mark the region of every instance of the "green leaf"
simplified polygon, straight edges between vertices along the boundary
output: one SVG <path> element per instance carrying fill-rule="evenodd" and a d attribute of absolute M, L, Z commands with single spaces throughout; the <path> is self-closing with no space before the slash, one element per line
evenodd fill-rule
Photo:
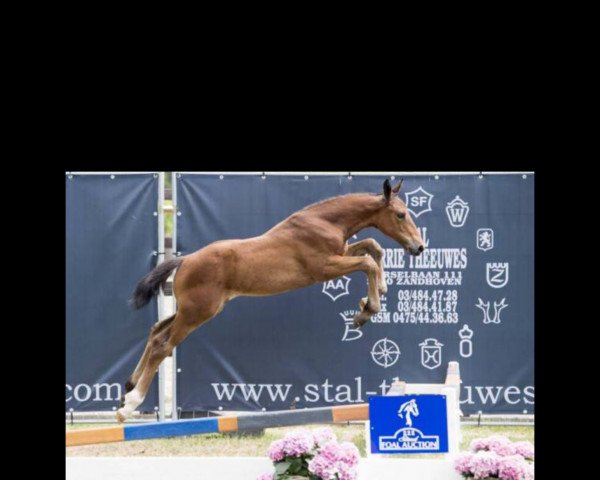
<path fill-rule="evenodd" d="M 282 461 L 284 462 L 279 462 L 275 464 L 275 472 L 277 475 L 281 475 L 287 472 L 287 471 L 291 464 L 289 461 Z"/>
<path fill-rule="evenodd" d="M 302 459 L 298 458 L 295 458 L 291 463 L 290 467 L 289 472 L 293 474 L 297 474 L 300 470 L 302 467 L 302 463 L 303 465 Z"/>

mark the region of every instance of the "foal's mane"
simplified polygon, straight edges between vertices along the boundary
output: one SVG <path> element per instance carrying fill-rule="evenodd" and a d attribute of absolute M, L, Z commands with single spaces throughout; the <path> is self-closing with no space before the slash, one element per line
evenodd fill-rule
<path fill-rule="evenodd" d="M 359 192 L 355 193 L 352 193 L 330 197 L 308 205 L 299 211 L 304 211 L 308 210 L 322 206 L 326 204 L 333 203 L 336 201 L 340 201 L 346 199 L 362 196 L 374 196 L 383 195 L 380 193 Z"/>

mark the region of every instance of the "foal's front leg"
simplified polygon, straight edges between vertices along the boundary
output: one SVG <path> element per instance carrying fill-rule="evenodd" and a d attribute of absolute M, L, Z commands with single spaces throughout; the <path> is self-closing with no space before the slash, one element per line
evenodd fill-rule
<path fill-rule="evenodd" d="M 379 294 L 382 295 L 387 293 L 387 287 L 382 260 L 383 256 L 383 249 L 379 243 L 372 238 L 368 238 L 349 245 L 347 247 L 346 256 L 359 256 L 367 254 L 371 256 L 377 263 L 379 267 L 377 278 L 377 283 Z"/>
<path fill-rule="evenodd" d="M 380 311 L 381 309 L 377 280 L 377 276 L 380 269 L 378 265 L 371 256 L 336 256 L 328 257 L 323 268 L 324 275 L 329 279 L 334 278 L 357 271 L 362 271 L 366 273 L 368 278 L 368 295 L 367 300 L 362 309 L 354 318 L 354 328 L 360 327 L 369 320 L 372 315 Z"/>

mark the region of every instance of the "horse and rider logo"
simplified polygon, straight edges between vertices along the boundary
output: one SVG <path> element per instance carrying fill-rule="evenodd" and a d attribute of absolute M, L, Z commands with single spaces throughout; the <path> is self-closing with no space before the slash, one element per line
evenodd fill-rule
<path fill-rule="evenodd" d="M 477 248 L 485 252 L 494 248 L 494 233 L 493 229 L 489 228 L 479 228 L 476 233 L 476 242 Z"/>
<path fill-rule="evenodd" d="M 344 276 L 323 282 L 322 292 L 330 297 L 334 301 L 341 297 L 345 295 L 349 295 L 349 289 L 348 289 L 351 278 Z"/>
<path fill-rule="evenodd" d="M 500 288 L 504 287 L 507 283 L 509 279 L 509 265 L 508 261 L 503 263 L 486 263 L 486 279 L 489 286 L 493 288 Z"/>
<path fill-rule="evenodd" d="M 457 195 L 452 201 L 447 203 L 446 210 L 447 215 L 451 226 L 456 228 L 464 226 L 469 212 L 469 207 L 467 202 L 465 202 Z"/>
<path fill-rule="evenodd" d="M 412 420 L 411 415 L 418 416 L 419 414 L 418 406 L 416 402 L 416 398 L 406 402 L 401 405 L 398 411 L 398 416 L 405 419 L 406 426 L 412 427 Z"/>
<path fill-rule="evenodd" d="M 405 202 L 408 209 L 415 218 L 420 216 L 422 214 L 428 212 L 432 210 L 431 206 L 431 202 L 433 195 L 427 192 L 420 185 L 418 188 L 410 192 L 405 192 Z"/>
<path fill-rule="evenodd" d="M 442 348 L 443 344 L 436 339 L 432 338 L 428 338 L 423 342 L 419 344 L 421 348 L 421 363 L 425 368 L 432 369 L 438 368 L 441 364 L 442 354 Z"/>
<path fill-rule="evenodd" d="M 483 311 L 483 323 L 486 324 L 493 323 L 497 324 L 501 323 L 500 312 L 505 308 L 509 306 L 505 302 L 507 298 L 503 298 L 499 301 L 493 301 L 493 314 L 490 314 L 490 301 L 485 302 L 480 298 L 478 298 L 478 303 L 474 305 Z"/>

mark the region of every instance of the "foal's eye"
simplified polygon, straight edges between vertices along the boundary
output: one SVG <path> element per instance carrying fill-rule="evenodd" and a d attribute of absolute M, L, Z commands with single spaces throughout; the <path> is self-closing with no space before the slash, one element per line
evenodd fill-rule
<path fill-rule="evenodd" d="M 397 216 L 399 219 L 403 219 L 405 218 L 405 214 L 403 213 L 398 213 Z"/>

